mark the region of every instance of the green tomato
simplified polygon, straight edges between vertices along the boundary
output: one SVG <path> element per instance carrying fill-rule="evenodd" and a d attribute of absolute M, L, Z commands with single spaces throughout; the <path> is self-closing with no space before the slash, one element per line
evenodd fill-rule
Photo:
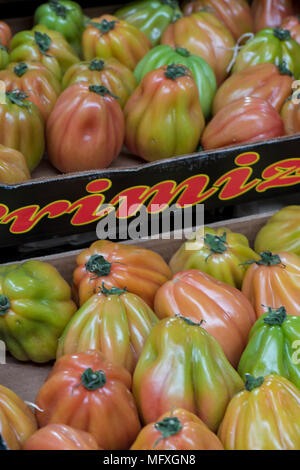
<path fill-rule="evenodd" d="M 140 82 L 147 73 L 166 65 L 177 64 L 183 65 L 190 69 L 198 88 L 201 105 L 203 113 L 206 119 L 210 116 L 214 97 L 217 90 L 216 78 L 214 72 L 204 59 L 199 56 L 193 55 L 183 48 L 174 49 L 167 45 L 159 45 L 149 51 L 146 55 L 138 64 L 134 72 L 137 81 Z"/>

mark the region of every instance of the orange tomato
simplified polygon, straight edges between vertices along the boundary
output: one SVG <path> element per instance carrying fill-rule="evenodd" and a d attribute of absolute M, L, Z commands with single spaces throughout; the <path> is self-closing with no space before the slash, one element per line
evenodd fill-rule
<path fill-rule="evenodd" d="M 253 22 L 251 14 L 251 10 L 246 0 L 194 0 L 188 2 L 183 9 L 184 15 L 190 15 L 204 9 L 216 15 L 225 25 L 229 30 L 235 39 L 237 40 L 245 33 L 253 31 Z"/>
<path fill-rule="evenodd" d="M 9 450 L 20 450 L 27 439 L 36 431 L 37 427 L 35 417 L 30 409 L 19 396 L 18 396 L 11 390 L 1 385 L 0 386 L 0 435 L 4 441 Z"/>
<path fill-rule="evenodd" d="M 170 269 L 161 256 L 154 252 L 132 245 L 119 244 L 104 240 L 94 242 L 89 248 L 81 252 L 77 258 L 77 267 L 74 272 L 73 281 L 80 305 L 87 301 L 93 294 L 101 290 L 103 281 L 106 288 L 118 287 L 123 290 L 126 287 L 128 291 L 139 296 L 152 308 L 155 294 L 159 287 L 172 277 Z"/>
<path fill-rule="evenodd" d="M 205 11 L 195 13 L 190 16 L 181 18 L 168 26 L 162 37 L 161 44 L 165 44 L 174 48 L 178 47 L 182 47 L 186 49 L 192 54 L 201 56 L 212 68 L 216 76 L 218 84 L 222 83 L 228 74 L 227 70 L 233 56 L 233 49 L 235 45 L 235 41 L 231 33 L 221 21 L 214 15 Z"/>
<path fill-rule="evenodd" d="M 293 96 L 287 100 L 282 108 L 281 113 L 281 117 L 283 121 L 284 125 L 285 131 L 287 135 L 300 134 L 300 94 L 296 96 L 297 97 Z"/>
<path fill-rule="evenodd" d="M 124 117 L 119 103 L 115 96 L 107 89 L 100 85 L 90 85 L 84 81 L 72 85 L 63 92 L 57 101 L 48 121 L 46 130 L 48 155 L 51 162 L 57 169 L 64 173 L 105 168 L 119 155 L 123 144 L 125 129 Z"/>
<path fill-rule="evenodd" d="M 0 183 L 7 184 L 11 184 L 20 183 L 26 181 L 30 179 L 30 174 L 25 158 L 22 153 L 14 149 L 4 146 L 0 144 Z"/>
<path fill-rule="evenodd" d="M 279 252 L 276 254 L 267 251 L 260 254 L 261 258 L 252 264 L 247 271 L 243 281 L 242 290 L 243 294 L 249 299 L 253 306 L 258 317 L 264 314 L 266 305 L 274 308 L 278 308 L 283 305 L 289 315 L 300 315 L 300 259 L 296 254 L 285 252 Z"/>
<path fill-rule="evenodd" d="M 12 37 L 12 33 L 11 29 L 9 25 L 3 21 L 0 21 L 0 45 L 6 46 L 7 48 Z"/>
<path fill-rule="evenodd" d="M 300 391 L 290 382 L 286 379 L 277 375 L 255 378 L 248 375 L 246 382 L 245 389 L 234 396 L 229 404 L 219 430 L 218 435 L 224 445 L 225 450 L 300 450 Z"/>
<path fill-rule="evenodd" d="M 98 444 L 93 436 L 89 433 L 61 424 L 50 424 L 35 432 L 26 442 L 22 450 L 99 450 Z"/>
<path fill-rule="evenodd" d="M 254 28 L 255 32 L 268 28 L 273 28 L 281 25 L 282 21 L 288 16 L 293 15 L 293 9 L 292 0 L 254 0 L 252 4 L 252 12 L 254 20 Z"/>
<path fill-rule="evenodd" d="M 131 447 L 131 450 L 221 450 L 225 449 L 216 435 L 204 424 L 202 420 L 192 413 L 183 409 L 177 408 L 170 412 L 166 413 L 159 417 L 156 423 L 152 423 L 143 428 L 139 434 L 136 440 Z"/>
<path fill-rule="evenodd" d="M 247 342 L 249 332 L 255 320 L 255 313 L 250 303 L 247 299 L 239 290 L 212 277 L 198 270 L 191 270 L 178 273 L 172 279 L 164 284 L 158 291 L 155 297 L 154 311 L 159 318 L 171 317 L 177 315 L 182 315 L 187 317 L 196 322 L 204 320 L 203 326 L 221 345 L 227 358 L 233 366 L 236 366 L 245 347 Z"/>
<path fill-rule="evenodd" d="M 68 425 L 77 429 L 92 433 L 99 446 L 107 450 L 119 450 L 128 449 L 136 437 L 140 429 L 140 424 L 134 400 L 130 391 L 131 385 L 131 377 L 128 371 L 122 367 L 111 363 L 99 351 L 90 350 L 85 352 L 73 355 L 66 355 L 57 360 L 52 371 L 44 384 L 39 391 L 36 402 L 41 411 L 37 411 L 36 415 L 40 427 L 55 423 Z"/>
<path fill-rule="evenodd" d="M 151 43 L 147 36 L 134 26 L 129 23 L 111 15 L 102 15 L 101 17 L 92 19 L 88 24 L 82 38 L 82 43 L 83 55 L 85 60 L 91 60 L 96 57 L 103 59 L 113 57 L 133 71 L 137 64 L 151 48 Z"/>

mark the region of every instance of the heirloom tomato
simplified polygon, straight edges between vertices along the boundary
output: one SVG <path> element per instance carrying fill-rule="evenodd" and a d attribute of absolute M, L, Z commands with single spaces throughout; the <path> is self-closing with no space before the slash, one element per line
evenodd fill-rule
<path fill-rule="evenodd" d="M 47 146 L 50 162 L 59 170 L 64 173 L 96 169 L 105 168 L 119 155 L 123 145 L 125 128 L 124 118 L 121 107 L 116 96 L 111 93 L 107 88 L 101 85 L 91 85 L 87 82 L 78 82 L 67 88 L 60 96 L 47 122 L 46 134 L 47 138 Z"/>
<path fill-rule="evenodd" d="M 7 50 L 6 46 L 0 45 L 0 70 L 2 70 L 6 68 L 6 67 L 9 63 L 9 54 Z"/>
<path fill-rule="evenodd" d="M 291 72 L 296 79 L 300 79 L 300 46 L 291 36 L 290 32 L 281 28 L 269 28 L 261 31 L 257 34 L 242 47 L 238 54 L 231 73 L 237 73 L 243 70 L 247 67 L 263 63 L 273 63 L 278 66 L 283 63 Z"/>
<path fill-rule="evenodd" d="M 266 140 L 285 135 L 283 122 L 278 112 L 266 101 L 262 99 L 253 97 L 245 97 L 231 102 L 221 109 L 214 117 L 207 126 L 202 136 L 202 145 L 205 150 L 215 149 L 240 144 Z"/>
<path fill-rule="evenodd" d="M 89 433 L 61 424 L 50 424 L 35 432 L 26 442 L 22 450 L 95 450 L 99 450 L 98 444 L 93 436 Z"/>
<path fill-rule="evenodd" d="M 68 0 L 50 0 L 49 2 L 39 6 L 35 12 L 34 18 L 35 24 L 42 24 L 53 30 L 60 32 L 79 55 L 81 51 L 81 39 L 84 28 L 84 16 L 81 8 L 78 3 Z"/>
<path fill-rule="evenodd" d="M 216 16 L 206 11 L 202 11 L 179 19 L 168 27 L 165 31 L 162 38 L 161 43 L 168 45 L 174 48 L 179 47 L 185 48 L 192 54 L 201 56 L 210 66 L 214 72 L 217 80 L 218 86 L 225 79 L 228 74 L 227 69 L 233 57 L 233 50 L 235 45 L 235 41 L 229 30 L 226 27 Z"/>
<path fill-rule="evenodd" d="M 185 15 L 190 15 L 199 11 L 205 10 L 214 14 L 219 20 L 223 22 L 236 40 L 246 33 L 253 31 L 253 22 L 251 14 L 251 10 L 246 0 L 195 0 L 187 2 L 183 10 Z"/>
<path fill-rule="evenodd" d="M 171 278 L 171 271 L 161 256 L 154 252 L 137 246 L 114 243 L 106 240 L 95 241 L 88 249 L 81 252 L 77 258 L 77 267 L 74 272 L 73 281 L 75 289 L 77 293 L 80 305 L 87 301 L 93 294 L 101 289 L 104 282 L 107 289 L 114 287 L 122 289 L 126 288 L 130 292 L 139 296 L 152 308 L 155 294 L 159 287 Z"/>
<path fill-rule="evenodd" d="M 203 326 L 221 345 L 228 359 L 234 367 L 236 366 L 246 345 L 249 332 L 255 321 L 255 313 L 250 303 L 247 299 L 239 290 L 212 277 L 198 270 L 191 270 L 175 274 L 172 280 L 165 283 L 158 291 L 155 297 L 154 311 L 159 318 L 171 317 L 178 315 L 185 315 L 196 322 L 203 321 Z"/>
<path fill-rule="evenodd" d="M 2 45 L 6 47 L 8 47 L 10 41 L 12 36 L 12 32 L 10 26 L 6 23 L 2 21 L 0 21 L 0 45 Z"/>
<path fill-rule="evenodd" d="M 299 44 L 300 44 L 300 19 L 299 15 L 297 16 L 292 16 L 285 18 L 285 19 L 282 24 L 281 27 L 286 30 L 289 30 L 293 39 Z"/>
<path fill-rule="evenodd" d="M 44 153 L 45 144 L 44 131 L 44 121 L 42 115 L 37 107 L 32 102 L 28 100 L 29 95 L 18 90 L 14 90 L 5 93 L 5 103 L 0 103 L 0 144 L 19 151 L 23 154 L 25 158 L 30 171 L 34 169 L 40 162 Z"/>
<path fill-rule="evenodd" d="M 9 352 L 17 359 L 23 361 L 30 360 L 41 363 L 55 358 L 59 338 L 68 322 L 77 309 L 70 297 L 71 289 L 53 266 L 43 262 L 33 260 L 20 264 L 14 264 L 0 267 L 0 339 L 4 341 Z"/>
<path fill-rule="evenodd" d="M 290 95 L 293 81 L 292 74 L 283 63 L 278 67 L 273 64 L 265 63 L 249 67 L 233 75 L 226 80 L 217 91 L 213 104 L 213 115 L 217 114 L 222 108 L 236 100 L 243 98 L 249 97 L 249 96 L 262 99 L 269 102 L 276 110 L 279 113 L 285 101 Z"/>
<path fill-rule="evenodd" d="M 188 318 L 178 316 L 174 318 L 166 318 L 153 327 L 135 369 L 133 380 L 133 392 L 142 418 L 145 424 L 157 421 L 162 414 L 168 412 L 174 407 L 182 408 L 195 414 L 215 433 L 224 415 L 227 406 L 233 395 L 243 388 L 243 381 L 227 360 L 219 343 L 205 330 L 201 327 L 201 323 L 194 323 Z"/>
<path fill-rule="evenodd" d="M 279 26 L 286 17 L 293 14 L 293 9 L 292 0 L 254 0 L 252 4 L 252 13 L 254 20 L 254 28 L 256 33 L 266 28 L 273 28 Z"/>
<path fill-rule="evenodd" d="M 8 92 L 17 89 L 28 94 L 28 99 L 38 107 L 42 114 L 45 121 L 46 121 L 61 91 L 61 86 L 59 81 L 52 72 L 39 62 L 29 62 L 11 63 L 6 67 L 6 69 L 0 72 L 0 80 L 4 82 Z"/>
<path fill-rule="evenodd" d="M 158 322 L 157 317 L 147 304 L 139 297 L 124 290 L 117 288 L 106 289 L 104 282 L 101 290 L 84 303 L 69 323 L 60 339 L 57 354 L 58 358 L 66 354 L 72 354 L 91 349 L 95 349 L 102 352 L 108 360 L 126 368 L 129 372 L 133 372 L 144 345 L 153 325 Z"/>
<path fill-rule="evenodd" d="M 194 414 L 184 409 L 176 408 L 164 414 L 158 418 L 157 422 L 149 424 L 141 430 L 135 441 L 130 450 L 221 450 L 225 450 L 217 436 Z"/>
<path fill-rule="evenodd" d="M 132 154 L 137 155 L 148 161 L 153 161 L 177 156 L 194 152 L 197 148 L 205 123 L 204 117 L 201 107 L 197 85 L 189 69 L 181 65 L 169 65 L 150 72 L 143 78 L 140 84 L 129 99 L 124 109 L 126 126 L 125 135 L 125 145 Z"/>
<path fill-rule="evenodd" d="M 300 256 L 300 206 L 294 205 L 285 207 L 274 214 L 262 228 L 258 233 L 255 240 L 255 249 L 257 253 L 262 252 L 268 249 L 274 252 L 282 251 L 295 253 Z"/>
<path fill-rule="evenodd" d="M 139 83 L 145 75 L 151 71 L 166 65 L 182 65 L 190 69 L 198 88 L 201 106 L 205 118 L 210 117 L 213 99 L 217 89 L 216 79 L 213 71 L 206 61 L 199 56 L 194 55 L 185 49 L 180 47 L 175 49 L 166 45 L 159 45 L 148 52 L 144 58 L 138 64 L 134 72 L 134 73 Z"/>
<path fill-rule="evenodd" d="M 182 16 L 177 0 L 139 0 L 128 4 L 115 12 L 115 16 L 135 26 L 147 36 L 150 40 L 152 45 L 154 46 L 158 44 L 166 27 L 178 18 Z"/>
<path fill-rule="evenodd" d="M 293 253 L 283 252 L 278 252 L 276 255 L 269 251 L 261 252 L 259 261 L 249 260 L 248 264 L 251 264 L 245 275 L 242 287 L 243 294 L 249 299 L 253 306 L 258 317 L 262 316 L 265 312 L 265 306 L 270 306 L 277 308 L 284 305 L 288 314 L 300 316 L 300 258 Z"/>
<path fill-rule="evenodd" d="M 244 390 L 234 396 L 228 406 L 218 434 L 226 450 L 299 450 L 300 446 L 300 391 L 290 382 L 285 378 L 275 375 L 255 378 L 248 374 Z"/>
<path fill-rule="evenodd" d="M 49 29 L 43 25 L 37 25 L 32 30 L 18 32 L 12 39 L 9 46 L 10 52 L 10 62 L 33 61 L 41 62 L 45 66 L 60 80 L 67 69 L 75 63 L 79 62 L 79 58 L 71 47 L 60 33 Z"/>
<path fill-rule="evenodd" d="M 20 183 L 26 181 L 30 179 L 30 175 L 28 167 L 25 158 L 22 153 L 18 151 L 0 144 L 0 183 L 5 184 L 11 184 Z"/>
<path fill-rule="evenodd" d="M 90 85 L 102 85 L 108 89 L 114 95 L 118 96 L 120 105 L 123 108 L 129 97 L 137 86 L 137 82 L 133 73 L 131 70 L 112 57 L 104 60 L 95 58 L 91 61 L 87 61 L 81 62 L 70 67 L 63 78 L 62 85 L 64 89 L 75 83 L 83 81 L 88 83 Z"/>
<path fill-rule="evenodd" d="M 4 444 L 8 450 L 21 450 L 25 442 L 37 429 L 37 425 L 35 417 L 33 413 L 23 400 L 11 390 L 1 385 L 0 386 L 0 451 L 1 449 L 1 436 Z"/>
<path fill-rule="evenodd" d="M 95 18 L 89 22 L 82 39 L 84 60 L 91 60 L 96 57 L 103 59 L 113 57 L 132 70 L 142 58 L 151 48 L 150 40 L 139 30 L 134 25 L 110 15 L 104 15 L 98 18 Z"/>
<path fill-rule="evenodd" d="M 37 410 L 37 418 L 40 428 L 49 424 L 65 424 L 80 430 L 90 432 L 96 440 L 99 446 L 106 450 L 119 450 L 128 449 L 135 439 L 141 428 L 134 399 L 130 391 L 131 383 L 131 377 L 128 371 L 122 367 L 108 361 L 103 354 L 94 349 L 74 355 L 66 355 L 57 360 L 52 371 L 44 384 L 39 391 L 36 402 L 41 411 Z"/>
<path fill-rule="evenodd" d="M 186 270 L 197 269 L 210 275 L 214 278 L 238 288 L 240 288 L 247 268 L 243 263 L 250 258 L 259 259 L 259 257 L 249 246 L 247 238 L 241 234 L 232 232 L 226 228 L 220 228 L 216 230 L 209 227 L 204 227 L 204 241 L 199 248 L 199 241 L 195 232 L 194 239 L 184 243 L 173 256 L 170 262 L 170 267 L 173 273 Z"/>
<path fill-rule="evenodd" d="M 247 346 L 243 353 L 238 366 L 238 371 L 243 380 L 248 372 L 254 376 L 265 376 L 271 374 L 277 374 L 288 379 L 300 389 L 300 369 L 298 359 L 300 352 L 300 316 L 287 315 L 284 306 L 274 309 L 268 307 L 267 312 L 257 320 L 250 332 Z"/>
<path fill-rule="evenodd" d="M 283 121 L 286 134 L 289 135 L 300 134 L 300 94 L 289 97 L 283 106 L 281 112 L 281 117 Z"/>

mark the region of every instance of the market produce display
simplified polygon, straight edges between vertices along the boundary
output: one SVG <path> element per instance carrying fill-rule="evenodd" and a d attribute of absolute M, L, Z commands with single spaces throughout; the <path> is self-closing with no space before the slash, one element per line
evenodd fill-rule
<path fill-rule="evenodd" d="M 31 173 L 43 159 L 58 172 L 67 173 L 106 169 L 120 156 L 120 166 L 129 157 L 135 165 L 192 154 L 198 159 L 201 152 L 300 134 L 300 124 L 296 80 L 300 79 L 299 4 L 290 0 L 195 0 L 178 2 L 174 0 L 135 0 L 114 11 L 91 18 L 86 16 L 80 5 L 71 0 L 50 0 L 37 7 L 32 23 L 32 29 L 12 33 L 10 26 L 4 21 L 0 22 L 0 79 L 8 91 L 25 93 L 41 112 L 45 122 L 49 120 L 44 147 L 33 163 L 28 162 Z M 89 87 L 101 87 L 98 98 L 94 95 L 92 101 L 111 102 L 118 116 L 111 119 L 103 107 L 95 114 L 95 109 L 85 101 L 80 105 L 68 106 L 75 93 L 73 85 L 81 86 L 82 82 Z M 19 151 L 28 159 L 24 148 L 1 138 L 0 143 Z M 21 182 L 19 177 L 6 179 L 0 176 L 0 184 L 17 184 Z M 111 98 L 99 99 L 105 88 L 111 94 Z M 61 124 L 72 114 L 71 126 Z"/>

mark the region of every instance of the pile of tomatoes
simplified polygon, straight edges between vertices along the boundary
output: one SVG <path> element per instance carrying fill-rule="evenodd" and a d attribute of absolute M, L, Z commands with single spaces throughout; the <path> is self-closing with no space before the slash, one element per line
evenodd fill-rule
<path fill-rule="evenodd" d="M 290 0 L 211 0 L 194 0 L 179 4 L 174 0 L 137 0 L 111 14 L 91 19 L 86 17 L 78 4 L 68 0 L 51 0 L 36 9 L 33 29 L 16 33 L 13 37 L 7 24 L 0 22 L 0 79 L 7 90 L 0 103 L 0 138 L 0 183 L 16 183 L 25 181 L 39 164 L 46 151 L 53 166 L 63 173 L 106 168 L 120 153 L 124 145 L 130 153 L 148 162 L 204 150 L 211 150 L 237 144 L 275 138 L 300 132 L 300 109 L 297 82 L 300 78 L 300 30 L 298 2 Z"/>
<path fill-rule="evenodd" d="M 140 247 L 98 240 L 78 255 L 73 277 L 73 301 L 71 297 L 71 289 L 53 266 L 34 260 L 19 264 L 0 267 L 0 339 L 4 340 L 9 351 L 17 360 L 43 363 L 56 359 L 53 369 L 37 394 L 33 413 L 28 405 L 4 384 L 0 386 L 0 447 L 18 450 L 58 449 L 157 450 L 300 450 L 300 206 L 287 206 L 274 215 L 257 235 L 253 250 L 244 235 L 222 228 L 204 227 L 204 237 L 184 243 L 174 255 L 168 265 L 159 254 Z"/>

